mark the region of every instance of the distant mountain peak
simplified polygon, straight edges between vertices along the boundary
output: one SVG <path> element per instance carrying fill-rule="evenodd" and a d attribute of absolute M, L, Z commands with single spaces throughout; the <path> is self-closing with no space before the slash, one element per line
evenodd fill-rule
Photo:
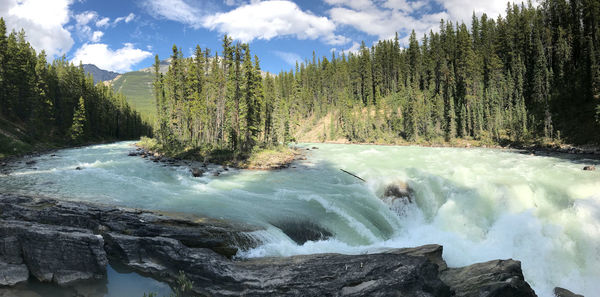
<path fill-rule="evenodd" d="M 93 64 L 83 64 L 83 68 L 86 74 L 92 74 L 94 79 L 94 83 L 95 83 L 113 80 L 115 78 L 120 74 L 116 72 L 101 69 L 95 65 Z"/>

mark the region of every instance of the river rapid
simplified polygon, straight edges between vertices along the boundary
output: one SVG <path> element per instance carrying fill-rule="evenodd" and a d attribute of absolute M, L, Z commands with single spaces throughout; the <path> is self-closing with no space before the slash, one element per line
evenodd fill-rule
<path fill-rule="evenodd" d="M 253 250 L 239 252 L 238 257 L 284 256 L 330 252 L 350 254 L 372 253 L 388 249 L 435 243 L 444 245 L 444 257 L 450 267 L 497 259 L 511 258 L 521 260 L 525 277 L 539 296 L 552 296 L 552 288 L 559 286 L 587 296 L 597 296 L 600 288 L 600 172 L 582 171 L 583 165 L 597 161 L 575 160 L 568 156 L 532 156 L 504 150 L 321 144 L 302 144 L 298 146 L 307 153 L 307 160 L 298 162 L 288 169 L 275 171 L 227 170 L 216 176 L 192 177 L 188 167 L 165 166 L 139 157 L 129 157 L 128 152 L 134 150 L 133 141 L 62 150 L 32 158 L 36 164 L 15 163 L 9 175 L 0 175 L 0 192 L 75 200 L 146 209 L 189 213 L 258 225 L 267 228 L 253 234 L 264 243 Z M 334 235 L 328 239 L 297 244 L 275 226 L 286 222 L 317 224 Z M 399 181 L 407 183 L 414 193 L 413 203 L 381 198 L 386 185 Z M 347 170 L 366 180 L 362 181 L 340 170 Z"/>

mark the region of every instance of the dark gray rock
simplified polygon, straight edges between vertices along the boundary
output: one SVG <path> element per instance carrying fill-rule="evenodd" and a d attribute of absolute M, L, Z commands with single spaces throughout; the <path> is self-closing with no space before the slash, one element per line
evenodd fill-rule
<path fill-rule="evenodd" d="M 17 284 L 23 282 L 27 281 L 29 277 L 29 271 L 26 265 L 22 264 L 9 264 L 0 262 L 0 286 L 12 286 Z"/>
<path fill-rule="evenodd" d="M 193 177 L 202 177 L 204 173 L 204 171 L 198 168 L 192 168 L 191 171 Z"/>
<path fill-rule="evenodd" d="M 443 247 L 439 245 L 433 244 L 429 244 L 431 245 L 426 245 L 414 248 L 404 248 L 398 249 L 393 251 L 393 253 L 404 254 L 412 256 L 421 257 L 425 257 L 430 261 L 438 266 L 438 270 L 442 271 L 447 269 L 447 265 L 445 261 L 442 256 L 443 254 Z"/>
<path fill-rule="evenodd" d="M 49 226 L 35 223 L 18 221 L 0 220 L 0 238 L 6 242 L 8 237 L 11 245 L 20 247 L 20 255 L 16 254 L 14 250 L 9 251 L 6 255 L 0 255 L 0 257 L 15 260 L 20 256 L 28 271 L 41 282 L 52 282 L 62 286 L 71 284 L 78 281 L 100 279 L 104 278 L 106 274 L 106 267 L 108 263 L 104 249 L 104 241 L 101 236 L 92 234 L 89 230 L 77 228 Z M 11 238 L 16 238 L 18 242 L 13 242 Z"/>
<path fill-rule="evenodd" d="M 589 165 L 587 166 L 586 166 L 582 169 L 585 171 L 595 171 L 596 169 L 594 165 Z"/>
<path fill-rule="evenodd" d="M 315 223 L 309 221 L 301 220 L 293 220 L 273 222 L 271 224 L 279 229 L 295 242 L 300 245 L 304 244 L 308 241 L 314 241 L 325 240 L 331 237 L 332 233 Z"/>
<path fill-rule="evenodd" d="M 499 260 L 458 268 L 447 268 L 442 256 L 443 248 L 437 245 L 392 250 L 377 254 L 357 255 L 326 254 L 276 258 L 265 258 L 245 260 L 231 260 L 237 249 L 255 247 L 258 243 L 249 233 L 257 228 L 187 215 L 160 213 L 38 198 L 20 197 L 0 194 L 0 262 L 10 273 L 10 278 L 1 278 L 6 284 L 22 280 L 26 270 L 41 281 L 74 286 L 80 285 L 79 279 L 104 279 L 107 259 L 143 274 L 176 286 L 181 271 L 192 281 L 194 294 L 213 296 L 416 296 L 428 297 L 465 296 L 490 297 L 513 296 L 536 296 L 523 278 L 519 261 Z"/>
<path fill-rule="evenodd" d="M 451 292 L 448 286 L 439 279 L 437 266 L 423 257 L 416 257 L 403 254 L 390 253 L 358 255 L 325 254 L 317 255 L 298 256 L 286 258 L 267 258 L 257 259 L 236 263 L 236 279 L 244 284 L 244 292 L 251 296 L 424 296 L 451 296 Z M 215 295 L 234 296 L 231 292 L 215 290 L 210 293 Z"/>
<path fill-rule="evenodd" d="M 189 279 L 193 281 L 197 293 L 206 294 L 205 288 L 220 285 L 241 292 L 242 287 L 231 278 L 233 262 L 209 249 L 203 248 L 191 248 L 184 245 L 179 241 L 171 238 L 157 237 L 140 237 L 111 233 L 105 234 L 107 251 L 112 258 L 131 269 L 170 283 L 175 284 L 179 271 L 183 271 Z"/>
<path fill-rule="evenodd" d="M 521 263 L 511 259 L 509 260 L 495 260 L 483 263 L 479 263 L 460 268 L 451 268 L 444 270 L 441 274 L 441 279 L 455 291 L 457 297 L 528 297 L 537 296 L 530 286 L 524 279 L 521 268 Z"/>
<path fill-rule="evenodd" d="M 18 239 L 16 236 L 7 236 L 0 239 L 0 261 L 9 264 L 22 264 L 23 262 L 22 253 L 22 249 Z"/>
<path fill-rule="evenodd" d="M 553 291 L 555 297 L 585 297 L 582 295 L 576 294 L 566 289 L 559 287 L 555 287 Z"/>
<path fill-rule="evenodd" d="M 385 187 L 384 192 L 384 197 L 396 199 L 405 199 L 409 201 L 410 202 L 412 202 L 412 198 L 411 198 L 413 190 L 409 187 L 407 183 L 402 181 L 398 181 L 396 182 L 391 184 Z"/>
<path fill-rule="evenodd" d="M 426 258 L 399 253 L 388 253 L 368 255 L 350 255 L 328 254 L 301 256 L 285 258 L 265 258 L 242 261 L 231 261 L 208 249 L 186 247 L 176 240 L 161 237 L 145 238 L 109 233 L 105 235 L 108 253 L 130 268 L 143 273 L 158 277 L 173 284 L 181 270 L 193 283 L 193 291 L 198 294 L 213 296 L 395 296 L 450 296 L 450 289 L 439 279 L 438 266 Z"/>
<path fill-rule="evenodd" d="M 0 287 L 0 297 L 42 297 L 42 296 L 33 291 L 28 290 L 19 288 L 4 288 Z"/>
<path fill-rule="evenodd" d="M 111 232 L 141 237 L 166 237 L 180 240 L 185 246 L 208 248 L 228 257 L 234 256 L 239 248 L 248 249 L 256 246 L 259 242 L 248 234 L 260 228 L 189 215 L 172 213 L 162 213 L 104 206 L 77 202 L 61 201 L 52 199 L 21 197 L 0 194 L 0 219 L 27 221 L 50 225 L 85 228 L 99 234 Z"/>

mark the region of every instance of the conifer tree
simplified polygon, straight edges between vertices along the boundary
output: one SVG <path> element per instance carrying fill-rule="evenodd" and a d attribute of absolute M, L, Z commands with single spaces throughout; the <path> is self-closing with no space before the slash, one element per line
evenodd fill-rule
<path fill-rule="evenodd" d="M 70 129 L 70 136 L 71 140 L 77 143 L 83 141 L 85 136 L 85 132 L 84 128 L 87 121 L 86 115 L 85 104 L 84 98 L 80 96 L 78 104 L 74 112 L 73 118 L 72 125 Z"/>

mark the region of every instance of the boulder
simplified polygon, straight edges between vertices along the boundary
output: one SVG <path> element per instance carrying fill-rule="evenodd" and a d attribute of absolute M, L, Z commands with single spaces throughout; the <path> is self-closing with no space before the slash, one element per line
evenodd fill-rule
<path fill-rule="evenodd" d="M 303 220 L 286 220 L 288 221 L 271 222 L 271 224 L 279 229 L 295 242 L 300 245 L 302 245 L 308 241 L 314 241 L 325 240 L 331 237 L 332 233 L 327 230 L 319 225 L 309 221 Z"/>
<path fill-rule="evenodd" d="M 0 194 L 0 219 L 41 223 L 47 226 L 83 228 L 97 234 L 112 232 L 141 237 L 166 237 L 178 240 L 187 246 L 197 248 L 208 248 L 227 257 L 231 257 L 237 253 L 238 248 L 247 249 L 257 246 L 258 242 L 250 233 L 261 229 L 254 226 L 236 224 L 214 219 L 197 217 L 193 215 L 172 213 L 160 213 L 77 202 L 62 201 L 51 199 L 4 195 Z M 2 251 L 2 241 L 0 241 L 0 254 Z"/>
<path fill-rule="evenodd" d="M 537 296 L 533 290 L 524 279 L 521 268 L 521 262 L 510 259 L 508 260 L 495 260 L 483 263 L 479 263 L 464 267 L 458 268 L 450 268 L 442 271 L 441 276 L 442 281 L 451 287 L 455 293 L 455 297 L 530 297 Z"/>
<path fill-rule="evenodd" d="M 379 254 L 357 255 L 323 254 L 299 256 L 284 258 L 260 258 L 236 263 L 234 279 L 242 283 L 248 296 L 422 296 L 434 297 L 451 296 L 451 292 L 448 286 L 439 279 L 437 266 L 425 258 L 387 252 Z M 223 289 L 215 288 L 208 293 L 223 296 L 234 296 L 233 292 L 228 292 Z"/>
<path fill-rule="evenodd" d="M 582 169 L 585 171 L 595 171 L 596 169 L 594 165 L 589 165 L 587 166 L 586 166 Z"/>
<path fill-rule="evenodd" d="M 29 271 L 26 265 L 22 264 L 9 264 L 0 262 L 0 286 L 12 286 L 17 284 L 23 282 L 27 281 L 29 277 Z"/>
<path fill-rule="evenodd" d="M 412 202 L 412 198 L 411 198 L 413 190 L 409 187 L 407 183 L 402 181 L 397 181 L 385 187 L 383 196 L 387 198 L 392 198 L 393 200 L 398 199 L 405 199 L 409 201 L 410 202 Z"/>
<path fill-rule="evenodd" d="M 443 246 L 435 244 L 429 244 L 431 245 L 426 245 L 414 248 L 403 248 L 394 250 L 393 253 L 405 254 L 410 256 L 423 257 L 427 258 L 427 259 L 438 266 L 438 271 L 443 271 L 448 268 L 446 263 L 442 256 L 443 254 Z"/>
<path fill-rule="evenodd" d="M 555 297 L 585 297 L 582 295 L 576 294 L 566 289 L 559 287 L 555 287 L 553 291 Z"/>
<path fill-rule="evenodd" d="M 364 255 L 321 254 L 280 258 L 263 258 L 240 261 L 231 261 L 207 249 L 186 247 L 176 240 L 161 237 L 143 238 L 111 233 L 105 235 L 109 253 L 128 267 L 137 271 L 163 279 L 174 284 L 181 270 L 193 282 L 193 293 L 210 296 L 393 296 L 415 296 L 442 297 L 451 296 L 450 288 L 439 279 L 438 266 L 430 262 L 427 258 L 398 253 L 388 253 Z"/>
<path fill-rule="evenodd" d="M 204 173 L 204 171 L 198 168 L 192 168 L 191 171 L 193 177 L 202 177 Z"/>
<path fill-rule="evenodd" d="M 21 261 L 26 265 L 26 269 L 41 282 L 51 282 L 63 286 L 79 281 L 86 280 L 103 279 L 106 274 L 107 257 L 104 251 L 104 242 L 101 236 L 95 235 L 88 230 L 77 228 L 49 226 L 35 223 L 9 220 L 0 220 L 0 238 L 10 246 L 20 246 L 20 253 L 15 252 L 14 249 L 4 250 L 0 257 L 7 258 L 11 261 Z M 24 267 L 11 267 L 22 272 Z"/>
<path fill-rule="evenodd" d="M 130 152 L 129 151 L 128 156 L 138 156 L 138 154 L 135 150 L 134 152 Z"/>

